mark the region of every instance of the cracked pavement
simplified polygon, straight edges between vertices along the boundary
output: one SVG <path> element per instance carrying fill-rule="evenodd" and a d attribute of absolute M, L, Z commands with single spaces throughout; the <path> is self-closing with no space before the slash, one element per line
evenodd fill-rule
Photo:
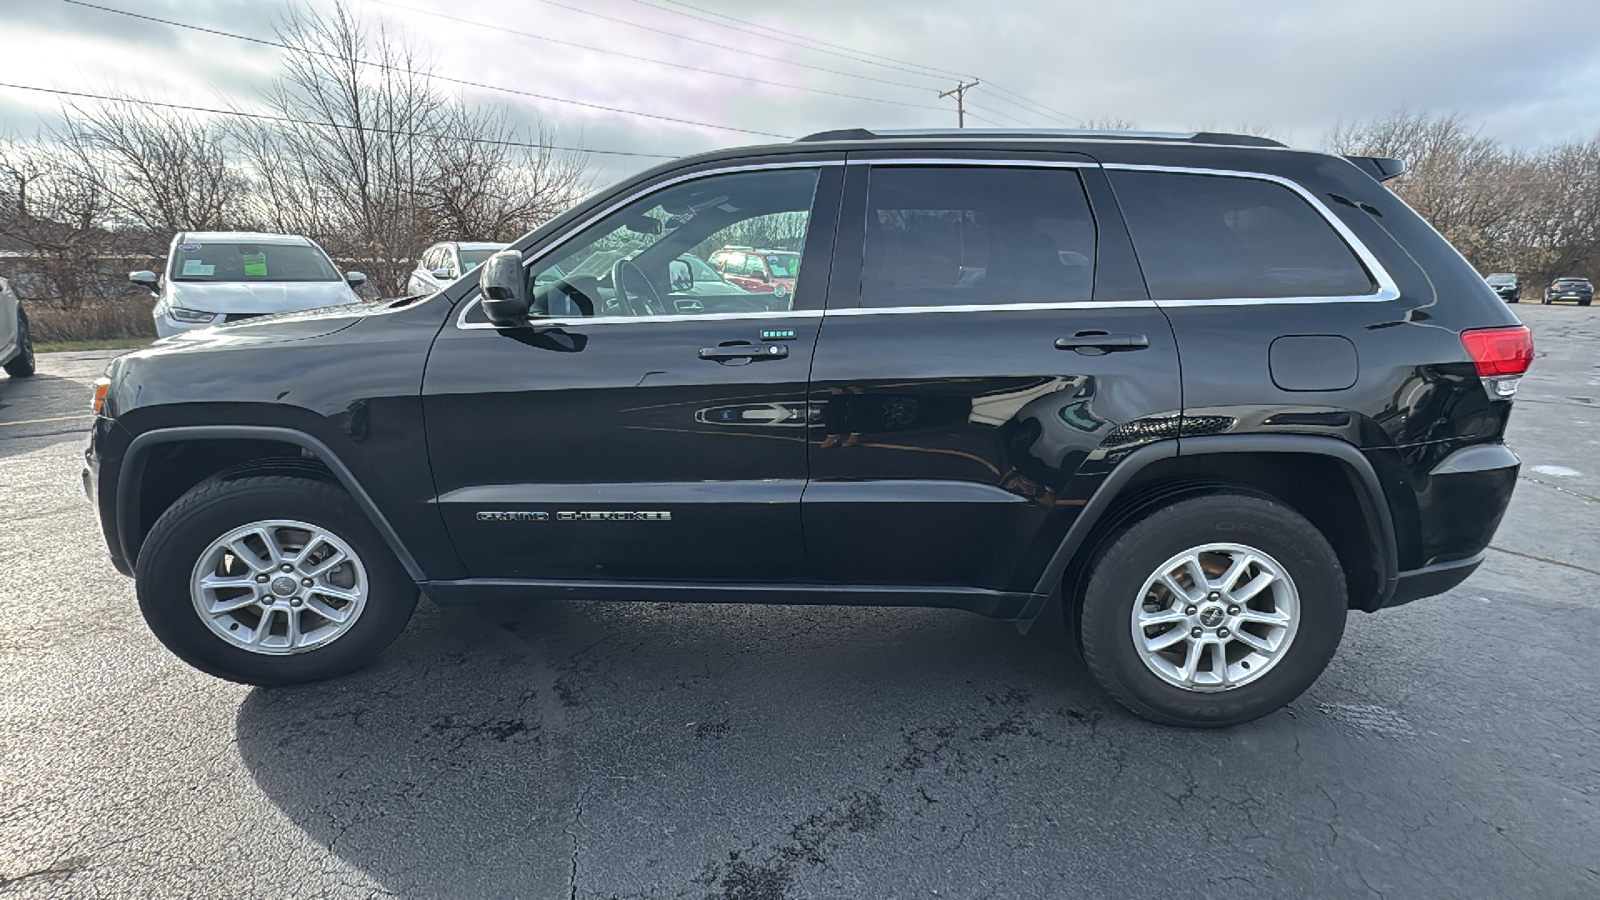
<path fill-rule="evenodd" d="M 1324 678 L 1290 707 L 1253 724 L 1209 733 L 1161 728 L 1128 716 L 1092 686 L 1055 617 L 1021 637 L 1008 625 L 953 611 L 560 602 L 440 611 L 425 602 L 400 642 L 371 669 L 333 683 L 265 691 L 220 682 L 188 669 L 156 644 L 137 613 L 131 582 L 111 570 L 77 479 L 86 417 L 87 388 L 110 353 L 43 355 L 38 379 L 0 382 L 0 896 L 715 898 L 1181 896 L 1591 897 L 1600 895 L 1600 649 L 1600 310 L 1522 305 L 1517 311 L 1535 330 L 1540 356 L 1525 382 L 1508 439 L 1524 460 L 1524 477 L 1485 567 L 1452 593 L 1378 615 L 1353 614 L 1343 645 Z"/>

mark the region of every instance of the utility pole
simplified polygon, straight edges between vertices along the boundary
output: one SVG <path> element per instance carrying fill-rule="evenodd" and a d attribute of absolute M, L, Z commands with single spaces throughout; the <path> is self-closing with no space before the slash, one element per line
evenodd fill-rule
<path fill-rule="evenodd" d="M 958 82 L 957 86 L 951 90 L 939 93 L 938 97 L 942 99 L 954 96 L 957 101 L 958 123 L 958 128 L 964 128 L 964 95 L 967 90 L 978 85 L 980 80 L 975 79 L 970 82 L 962 83 Z"/>

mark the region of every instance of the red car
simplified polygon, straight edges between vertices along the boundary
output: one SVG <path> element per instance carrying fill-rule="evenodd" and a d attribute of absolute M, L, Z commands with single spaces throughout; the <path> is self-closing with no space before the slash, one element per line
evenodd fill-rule
<path fill-rule="evenodd" d="M 708 260 L 709 264 L 728 281 L 747 291 L 754 293 L 774 293 L 774 299 L 786 305 L 794 290 L 800 264 L 801 253 L 790 251 L 768 250 L 745 247 L 726 247 L 713 253 Z"/>

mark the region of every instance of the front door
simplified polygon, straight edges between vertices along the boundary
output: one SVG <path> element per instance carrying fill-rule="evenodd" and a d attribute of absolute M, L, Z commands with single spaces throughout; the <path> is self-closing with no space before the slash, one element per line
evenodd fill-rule
<path fill-rule="evenodd" d="M 952 157 L 907 160 L 903 153 L 878 163 L 852 155 L 839 229 L 832 288 L 812 372 L 811 480 L 802 505 L 811 572 L 822 581 L 1029 590 L 1090 493 L 1118 459 L 1147 441 L 1175 436 L 1181 404 L 1176 345 L 1165 315 L 1149 301 L 1102 172 L 1090 158 L 1065 154 L 1051 161 Z"/>
<path fill-rule="evenodd" d="M 827 277 L 841 166 L 792 165 L 674 179 L 528 254 L 535 313 L 528 327 L 494 328 L 475 307 L 443 330 L 432 350 L 422 390 L 428 442 L 441 511 L 467 571 L 474 578 L 590 580 L 746 581 L 796 577 L 803 563 L 799 502 L 806 478 L 806 386 Z M 756 239 L 804 252 L 800 288 L 781 306 L 717 280 L 702 263 L 717 248 Z"/>

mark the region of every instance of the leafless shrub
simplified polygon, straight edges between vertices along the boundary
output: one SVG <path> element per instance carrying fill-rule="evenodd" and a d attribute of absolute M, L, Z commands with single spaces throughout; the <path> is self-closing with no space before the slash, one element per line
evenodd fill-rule
<path fill-rule="evenodd" d="M 83 341 L 156 336 L 151 310 L 152 303 L 147 299 L 130 298 L 122 300 L 95 300 L 86 302 L 71 310 L 48 305 L 29 305 L 28 310 L 29 324 L 34 340 L 40 344 L 70 341 Z"/>

